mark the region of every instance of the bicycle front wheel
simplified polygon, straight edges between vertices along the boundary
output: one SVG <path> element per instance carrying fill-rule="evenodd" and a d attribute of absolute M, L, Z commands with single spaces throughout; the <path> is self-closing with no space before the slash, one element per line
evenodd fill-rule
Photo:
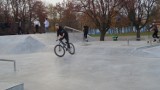
<path fill-rule="evenodd" d="M 56 45 L 54 48 L 54 50 L 55 54 L 59 57 L 63 57 L 65 54 L 65 49 L 60 45 Z"/>
<path fill-rule="evenodd" d="M 70 48 L 68 52 L 73 55 L 75 52 L 75 48 L 73 44 L 72 43 L 68 43 L 70 44 Z"/>

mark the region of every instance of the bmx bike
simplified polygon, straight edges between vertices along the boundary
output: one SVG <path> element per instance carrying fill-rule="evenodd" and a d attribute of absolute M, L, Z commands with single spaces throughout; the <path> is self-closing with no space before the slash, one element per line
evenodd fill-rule
<path fill-rule="evenodd" d="M 73 44 L 71 43 L 69 43 L 70 47 L 70 48 L 67 47 L 67 43 L 62 42 L 64 41 L 57 40 L 55 41 L 59 41 L 59 45 L 58 43 L 54 48 L 54 53 L 59 57 L 63 57 L 64 56 L 66 51 L 68 51 L 71 55 L 75 54 L 75 48 Z"/>

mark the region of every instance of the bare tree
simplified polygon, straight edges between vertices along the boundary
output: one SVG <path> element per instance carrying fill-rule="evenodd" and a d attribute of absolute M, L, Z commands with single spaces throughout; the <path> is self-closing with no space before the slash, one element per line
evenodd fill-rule
<path fill-rule="evenodd" d="M 82 29 L 84 25 L 86 25 L 92 28 L 96 28 L 96 26 L 95 25 L 87 14 L 82 13 L 79 17 L 80 25 L 81 23 L 81 27 Z"/>
<path fill-rule="evenodd" d="M 77 15 L 78 14 L 74 9 L 75 6 L 74 3 L 70 2 L 67 2 L 64 8 L 64 10 L 62 14 L 62 17 L 63 25 L 66 25 L 70 27 L 77 28 L 80 26 L 78 25 L 79 23 Z"/>
<path fill-rule="evenodd" d="M 58 17 L 57 17 L 59 21 L 57 22 L 62 22 L 62 15 L 64 11 L 65 7 L 65 2 L 61 2 L 63 3 L 57 3 L 55 7 Z"/>
<path fill-rule="evenodd" d="M 33 13 L 34 15 L 33 11 L 33 7 L 35 3 L 35 0 L 27 0 L 28 9 L 27 13 L 28 11 L 28 21 L 29 23 L 28 24 L 27 33 L 32 33 L 28 30 L 34 31 L 32 29 L 32 23 Z"/>
<path fill-rule="evenodd" d="M 156 6 L 155 4 L 154 8 L 151 13 L 151 20 L 158 20 L 159 22 L 160 18 L 159 15 L 160 17 L 160 0 L 156 0 Z"/>
<path fill-rule="evenodd" d="M 8 0 L 2 0 L 0 3 L 1 3 L 0 8 L 1 6 L 1 18 L 3 19 L 0 19 L 4 22 L 9 22 L 9 21 L 11 18 L 10 12 L 11 10 L 9 6 L 10 5 L 10 1 Z"/>
<path fill-rule="evenodd" d="M 47 8 L 48 16 L 53 20 L 55 20 L 57 17 L 57 13 L 56 8 L 53 4 L 49 4 Z"/>
<path fill-rule="evenodd" d="M 100 41 L 104 41 L 105 35 L 107 31 L 108 31 L 111 26 L 112 20 L 113 20 L 112 18 L 116 16 L 116 13 L 115 12 L 119 10 L 122 7 L 119 7 L 123 0 L 76 0 L 79 1 L 80 4 L 78 5 L 80 10 L 81 11 L 88 15 L 92 21 L 92 23 L 93 21 L 95 25 L 100 31 L 101 32 Z"/>
<path fill-rule="evenodd" d="M 22 23 L 23 30 L 26 31 L 23 33 L 29 33 L 32 28 L 32 20 L 37 17 L 39 17 L 40 21 L 43 22 L 47 15 L 47 13 L 44 5 L 42 1 L 38 0 L 0 0 L 0 21 L 3 22 L 12 22 L 12 23 L 15 28 L 11 28 L 13 29 L 17 29 L 16 26 L 16 22 L 18 22 L 18 19 L 21 19 Z"/>
<path fill-rule="evenodd" d="M 28 31 L 26 27 L 27 27 L 26 22 L 27 24 L 28 13 L 27 15 L 28 9 L 28 3 L 27 5 L 28 1 L 29 0 L 19 0 L 18 4 L 19 2 L 19 5 L 18 10 L 19 8 L 18 16 L 15 18 L 21 19 L 21 23 L 23 28 L 23 32 L 21 33 L 25 34 L 23 33 L 28 33 Z"/>
<path fill-rule="evenodd" d="M 4 12 L 5 8 L 4 10 L 4 4 L 3 0 L 1 0 L 0 3 L 0 22 L 4 21 Z"/>
<path fill-rule="evenodd" d="M 127 15 L 129 19 L 133 25 L 133 27 L 134 25 L 137 31 L 137 40 L 140 40 L 140 32 L 143 27 L 148 23 L 152 10 L 154 9 L 155 3 L 156 0 L 124 0 L 124 8 L 123 8 L 125 12 L 126 10 L 127 14 Z"/>
<path fill-rule="evenodd" d="M 39 19 L 42 23 L 47 16 L 47 11 L 46 11 L 44 3 L 41 1 L 36 1 L 34 5 L 32 11 L 33 9 L 34 15 L 35 18 L 39 18 Z"/>

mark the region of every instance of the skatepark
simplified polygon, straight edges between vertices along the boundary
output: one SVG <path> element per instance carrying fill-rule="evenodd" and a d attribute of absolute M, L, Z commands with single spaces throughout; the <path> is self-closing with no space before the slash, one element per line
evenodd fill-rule
<path fill-rule="evenodd" d="M 62 57 L 57 57 L 54 53 L 54 46 L 59 43 L 56 40 L 56 33 L 46 33 L 44 34 L 17 35 L 7 36 L 0 36 L 0 59 L 7 60 L 11 60 L 15 61 L 16 65 L 14 67 L 14 63 L 9 61 L 0 61 L 0 90 L 160 90 L 160 52 L 160 43 L 149 43 L 145 40 L 139 41 L 131 41 L 127 40 L 119 41 L 99 41 L 93 37 L 89 37 L 89 42 L 84 42 L 82 39 L 82 33 L 70 33 L 70 40 L 75 46 L 76 51 L 74 55 L 67 53 Z"/>

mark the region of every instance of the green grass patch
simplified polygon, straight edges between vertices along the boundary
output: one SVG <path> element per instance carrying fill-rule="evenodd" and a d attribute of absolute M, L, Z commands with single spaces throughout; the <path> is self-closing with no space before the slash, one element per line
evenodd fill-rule
<path fill-rule="evenodd" d="M 136 36 L 136 32 L 130 32 L 128 33 L 116 34 L 106 34 L 106 36 L 115 36 L 113 35 L 122 36 Z M 153 32 L 140 32 L 142 33 L 139 35 L 144 36 L 152 35 Z M 96 37 L 100 37 L 100 34 L 95 34 L 97 35 L 91 35 L 89 36 Z"/>

